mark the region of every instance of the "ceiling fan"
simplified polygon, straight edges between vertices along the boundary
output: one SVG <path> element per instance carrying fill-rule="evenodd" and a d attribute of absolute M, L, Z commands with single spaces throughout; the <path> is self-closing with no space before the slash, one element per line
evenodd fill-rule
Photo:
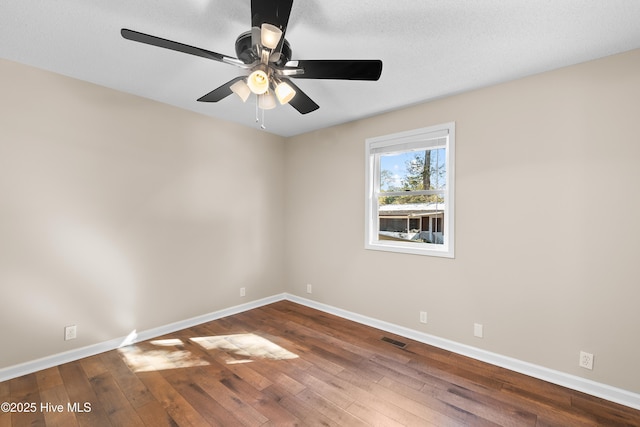
<path fill-rule="evenodd" d="M 240 34 L 235 43 L 237 58 L 128 29 L 121 29 L 121 35 L 126 39 L 202 57 L 236 66 L 244 70 L 246 75 L 236 77 L 198 99 L 201 102 L 218 102 L 235 92 L 245 103 L 252 93 L 257 96 L 257 107 L 263 110 L 275 108 L 277 99 L 282 104 L 289 104 L 303 115 L 319 109 L 318 105 L 297 86 L 290 79 L 327 79 L 376 81 L 380 78 L 382 67 L 382 60 L 291 60 L 292 49 L 285 37 L 293 0 L 251 0 L 251 30 Z"/>

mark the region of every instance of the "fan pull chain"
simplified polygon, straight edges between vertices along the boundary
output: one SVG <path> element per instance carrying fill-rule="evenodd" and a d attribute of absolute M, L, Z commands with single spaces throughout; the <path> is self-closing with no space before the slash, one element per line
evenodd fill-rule
<path fill-rule="evenodd" d="M 265 122 L 265 114 L 264 109 L 260 109 L 259 106 L 259 99 L 257 95 L 256 98 L 256 117 L 255 122 L 256 124 L 260 124 L 260 128 L 264 130 L 266 129 Z"/>
<path fill-rule="evenodd" d="M 265 120 L 265 112 L 263 108 L 260 108 L 259 99 L 259 95 L 256 95 L 255 112 L 255 124 L 259 124 L 261 129 L 264 130 L 266 129 Z"/>
<path fill-rule="evenodd" d="M 259 117 L 258 96 L 256 95 L 255 111 L 256 113 L 255 119 L 256 125 L 259 121 Z"/>

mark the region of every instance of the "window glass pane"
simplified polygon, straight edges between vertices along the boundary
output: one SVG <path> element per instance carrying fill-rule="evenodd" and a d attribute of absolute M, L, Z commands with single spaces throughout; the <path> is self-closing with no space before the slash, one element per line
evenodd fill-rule
<path fill-rule="evenodd" d="M 446 206 L 443 193 L 435 195 L 382 196 L 378 198 L 378 210 L 379 240 L 393 240 L 417 243 L 443 244 L 444 216 Z"/>
<path fill-rule="evenodd" d="M 446 159 L 445 148 L 437 148 L 418 151 L 411 151 L 380 155 L 380 168 L 378 172 L 380 177 L 380 192 L 446 189 Z"/>

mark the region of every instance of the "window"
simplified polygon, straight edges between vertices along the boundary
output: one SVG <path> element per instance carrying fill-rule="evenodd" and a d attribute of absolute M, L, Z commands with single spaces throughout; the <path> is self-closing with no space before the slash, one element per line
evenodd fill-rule
<path fill-rule="evenodd" d="M 374 138 L 366 139 L 366 211 L 365 248 L 370 249 L 454 258 L 454 122 L 440 125 Z"/>

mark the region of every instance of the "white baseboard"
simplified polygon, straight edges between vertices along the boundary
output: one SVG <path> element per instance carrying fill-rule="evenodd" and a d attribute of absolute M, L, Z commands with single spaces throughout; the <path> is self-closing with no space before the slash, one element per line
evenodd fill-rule
<path fill-rule="evenodd" d="M 290 294 L 285 294 L 285 299 L 312 308 L 369 326 L 443 349 L 517 372 L 555 384 L 595 396 L 636 409 L 640 409 L 640 395 L 629 391 L 537 365 L 445 339 L 408 328 L 355 313 L 311 300 Z"/>
<path fill-rule="evenodd" d="M 362 315 L 287 293 L 283 293 L 159 327 L 139 332 L 133 331 L 128 337 L 123 337 L 16 365 L 0 369 L 0 382 L 69 362 L 119 348 L 123 346 L 150 339 L 242 312 L 283 300 L 287 300 L 385 331 L 498 366 L 536 378 L 640 410 L 640 394 L 607 385 L 484 350 Z"/>
<path fill-rule="evenodd" d="M 246 311 L 285 299 L 285 294 L 279 294 L 221 310 L 140 332 L 134 331 L 127 336 L 64 352 L 5 368 L 0 369 L 0 382 L 48 368 L 119 348 L 123 346 L 150 339 L 235 314 Z"/>

